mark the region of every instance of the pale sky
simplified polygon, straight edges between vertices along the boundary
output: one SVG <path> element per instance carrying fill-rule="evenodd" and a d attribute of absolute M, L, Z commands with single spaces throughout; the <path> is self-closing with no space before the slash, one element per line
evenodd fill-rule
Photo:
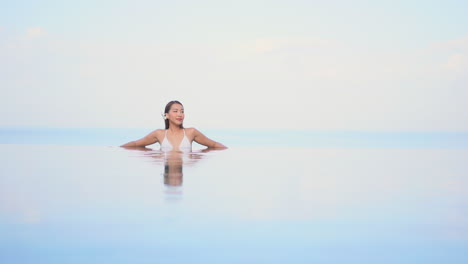
<path fill-rule="evenodd" d="M 349 130 L 422 131 L 468 131 L 468 1 L 452 1 L 312 1 L 242 1 L 37 1 L 4 1 L 0 10 L 0 127 L 22 126 L 35 127 L 136 127 L 163 128 L 163 122 L 160 114 L 168 100 L 179 100 L 185 105 L 186 125 L 202 128 Z"/>

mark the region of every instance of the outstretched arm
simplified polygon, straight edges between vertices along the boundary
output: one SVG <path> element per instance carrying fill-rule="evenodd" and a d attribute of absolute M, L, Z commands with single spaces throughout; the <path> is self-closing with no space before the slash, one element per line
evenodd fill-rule
<path fill-rule="evenodd" d="M 120 146 L 123 147 L 144 147 L 148 145 L 154 144 L 154 143 L 158 142 L 157 134 L 156 136 L 157 131 L 154 131 L 152 132 L 146 136 L 138 140 L 129 142 L 123 145 Z"/>
<path fill-rule="evenodd" d="M 223 149 L 227 149 L 227 147 L 220 143 L 212 140 L 207 137 L 199 131 L 196 129 L 194 129 L 194 141 L 198 143 L 199 144 L 206 146 L 210 148 Z"/>

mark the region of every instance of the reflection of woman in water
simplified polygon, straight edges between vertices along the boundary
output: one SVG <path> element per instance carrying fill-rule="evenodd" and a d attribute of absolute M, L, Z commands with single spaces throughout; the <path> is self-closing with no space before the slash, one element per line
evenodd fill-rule
<path fill-rule="evenodd" d="M 184 153 L 180 151 L 174 151 L 164 152 L 156 151 L 150 148 L 142 147 L 124 147 L 129 150 L 147 152 L 141 156 L 147 158 L 151 158 L 153 162 L 164 165 L 164 170 L 163 174 L 164 178 L 164 184 L 167 186 L 177 187 L 182 185 L 183 181 L 183 166 L 193 166 L 199 161 L 206 157 L 205 153 L 212 151 L 217 151 L 217 148 L 208 148 L 194 152 L 188 153 Z"/>
<path fill-rule="evenodd" d="M 164 183 L 165 185 L 174 186 L 180 186 L 182 185 L 183 177 L 183 160 L 180 152 L 175 152 L 173 151 L 166 157 L 164 167 Z"/>
<path fill-rule="evenodd" d="M 212 140 L 207 137 L 195 128 L 183 128 L 184 112 L 183 105 L 178 101 L 171 101 L 166 105 L 164 113 L 165 125 L 165 129 L 157 129 L 141 139 L 124 144 L 122 147 L 143 147 L 159 142 L 162 151 L 167 152 L 174 151 L 191 152 L 191 143 L 194 141 L 209 148 L 224 149 L 227 147 L 222 144 Z"/>

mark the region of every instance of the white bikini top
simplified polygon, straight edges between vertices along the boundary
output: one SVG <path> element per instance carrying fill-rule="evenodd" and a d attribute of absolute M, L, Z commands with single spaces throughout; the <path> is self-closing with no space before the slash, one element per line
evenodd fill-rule
<path fill-rule="evenodd" d="M 185 131 L 185 129 L 183 129 L 184 133 L 184 136 L 179 146 L 179 151 L 186 153 L 192 151 L 192 147 L 191 143 L 186 136 Z M 166 152 L 172 151 L 173 149 L 173 147 L 167 138 L 167 128 L 165 131 L 165 137 L 162 142 L 160 147 L 161 151 Z"/>

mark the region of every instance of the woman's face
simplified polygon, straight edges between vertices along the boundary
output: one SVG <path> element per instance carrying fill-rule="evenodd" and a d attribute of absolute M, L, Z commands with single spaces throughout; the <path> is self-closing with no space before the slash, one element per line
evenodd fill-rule
<path fill-rule="evenodd" d="M 174 124 L 179 126 L 182 125 L 185 116 L 184 113 L 184 109 L 182 105 L 178 104 L 173 104 L 170 109 L 168 113 L 166 113 L 166 116 L 169 121 Z"/>

